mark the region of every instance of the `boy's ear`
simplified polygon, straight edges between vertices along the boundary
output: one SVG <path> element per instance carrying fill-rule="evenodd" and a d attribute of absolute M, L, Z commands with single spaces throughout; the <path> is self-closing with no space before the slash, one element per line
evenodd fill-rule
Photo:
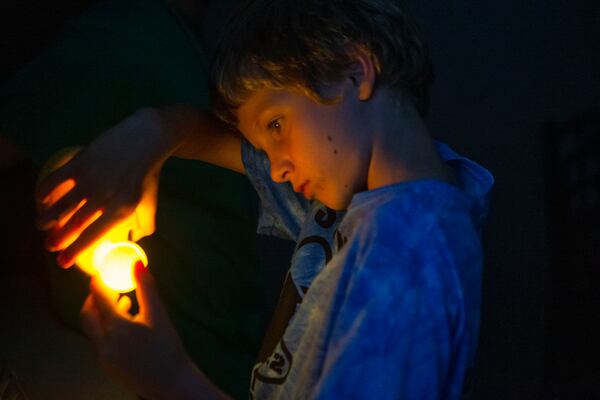
<path fill-rule="evenodd" d="M 359 50 L 354 53 L 354 57 L 355 61 L 349 69 L 349 78 L 358 90 L 358 96 L 359 100 L 368 100 L 372 96 L 375 85 L 376 77 L 376 71 L 373 59 L 364 52 Z"/>

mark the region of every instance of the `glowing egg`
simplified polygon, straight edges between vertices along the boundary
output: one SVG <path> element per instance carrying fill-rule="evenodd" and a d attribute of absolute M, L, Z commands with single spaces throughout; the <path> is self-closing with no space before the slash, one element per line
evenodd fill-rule
<path fill-rule="evenodd" d="M 141 247 L 135 243 L 127 241 L 119 242 L 109 242 L 107 241 L 100 244 L 95 250 L 93 256 L 93 265 L 104 283 L 110 288 L 116 291 L 124 293 L 134 290 L 136 287 L 133 268 L 137 260 L 141 260 L 146 267 L 148 263 L 147 256 Z"/>

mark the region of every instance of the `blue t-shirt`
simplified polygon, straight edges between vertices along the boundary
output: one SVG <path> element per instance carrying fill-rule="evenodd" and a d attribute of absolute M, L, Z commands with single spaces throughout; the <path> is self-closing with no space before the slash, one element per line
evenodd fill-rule
<path fill-rule="evenodd" d="M 433 180 L 420 180 L 387 186 L 355 195 L 345 215 L 333 211 L 316 202 L 309 202 L 294 193 L 289 184 L 277 184 L 270 180 L 268 159 L 244 142 L 243 158 L 247 173 L 263 201 L 258 231 L 297 241 L 297 245 L 279 303 L 252 375 L 250 394 L 253 399 L 290 398 L 459 399 L 465 376 L 474 361 L 479 328 L 482 258 L 480 229 L 487 212 L 487 198 L 493 183 L 492 174 L 475 163 L 459 156 L 443 144 L 437 144 L 440 154 L 456 171 L 460 187 Z"/>

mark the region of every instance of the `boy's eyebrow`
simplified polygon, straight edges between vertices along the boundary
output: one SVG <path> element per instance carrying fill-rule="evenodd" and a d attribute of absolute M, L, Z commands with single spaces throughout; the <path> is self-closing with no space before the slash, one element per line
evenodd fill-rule
<path fill-rule="evenodd" d="M 253 131 L 257 129 L 259 125 L 259 121 L 261 121 L 264 114 L 268 111 L 270 107 L 260 109 L 256 112 L 252 113 L 252 120 L 249 128 Z M 241 126 L 239 118 L 238 119 L 238 130 L 242 131 L 241 130 Z"/>
<path fill-rule="evenodd" d="M 252 127 L 252 129 L 256 130 L 260 133 L 266 126 L 266 124 L 263 124 L 263 120 L 270 120 L 269 114 L 270 114 L 274 113 L 272 111 L 274 107 L 275 106 L 267 106 L 257 113 L 255 115 Z M 269 121 L 266 123 L 271 122 Z"/>
<path fill-rule="evenodd" d="M 269 112 L 272 107 L 267 107 L 269 108 L 264 109 L 256 114 L 254 116 L 251 126 L 251 131 L 256 132 L 259 134 L 264 133 L 263 128 L 261 122 L 264 118 L 265 114 Z M 247 137 L 246 139 L 255 149 L 259 151 L 263 151 L 263 149 L 258 145 L 254 143 Z"/>

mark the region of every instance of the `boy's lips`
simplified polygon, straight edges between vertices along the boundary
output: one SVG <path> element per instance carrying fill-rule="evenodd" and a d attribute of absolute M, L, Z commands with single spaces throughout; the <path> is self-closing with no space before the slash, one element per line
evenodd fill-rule
<path fill-rule="evenodd" d="M 303 194 L 305 198 L 309 199 L 310 192 L 309 194 L 308 187 L 309 181 L 306 181 L 300 185 L 295 187 L 294 190 L 295 192 Z"/>

